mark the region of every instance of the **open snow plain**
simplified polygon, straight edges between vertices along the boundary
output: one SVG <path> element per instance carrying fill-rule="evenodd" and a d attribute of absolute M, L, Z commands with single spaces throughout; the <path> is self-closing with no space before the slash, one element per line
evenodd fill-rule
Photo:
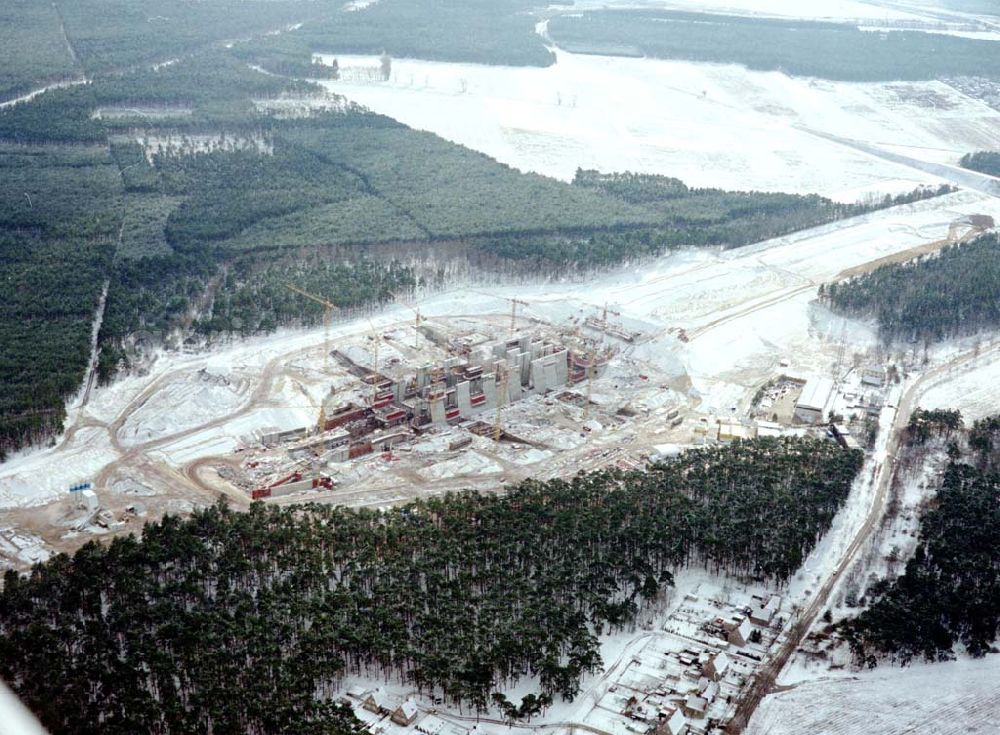
<path fill-rule="evenodd" d="M 858 733 L 878 733 L 882 735 L 902 735 L 912 733 L 933 733 L 937 735 L 992 734 L 1000 731 L 1000 656 L 992 655 L 980 660 L 964 660 L 933 664 L 915 664 L 904 669 L 886 666 L 877 669 L 825 680 L 804 683 L 766 698 L 747 731 L 747 735 L 854 735 Z"/>
<path fill-rule="evenodd" d="M 389 81 L 323 81 L 329 90 L 382 114 L 485 153 L 516 168 L 571 181 L 577 168 L 653 173 L 679 177 L 691 186 L 820 194 L 852 202 L 869 194 L 897 193 L 940 181 L 934 176 L 822 136 L 834 136 L 935 163 L 955 164 L 968 151 L 1000 148 L 1000 113 L 941 82 L 870 84 L 832 82 L 748 70 L 742 66 L 581 55 L 557 51 L 557 63 L 547 68 L 517 68 L 393 59 Z M 341 68 L 377 65 L 374 58 L 336 56 Z M 334 54 L 320 55 L 329 64 Z"/>

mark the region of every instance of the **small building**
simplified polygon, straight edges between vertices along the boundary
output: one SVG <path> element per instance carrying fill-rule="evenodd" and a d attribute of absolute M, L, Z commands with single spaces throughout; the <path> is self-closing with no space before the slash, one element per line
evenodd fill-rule
<path fill-rule="evenodd" d="M 391 712 L 391 720 L 396 724 L 403 726 L 409 726 L 415 721 L 419 713 L 417 706 L 413 701 L 408 699 Z"/>
<path fill-rule="evenodd" d="M 873 367 L 865 367 L 861 372 L 861 381 L 863 385 L 879 387 L 884 386 L 886 379 L 886 370 L 878 365 Z"/>
<path fill-rule="evenodd" d="M 648 457 L 649 461 L 653 463 L 661 462 L 671 458 L 675 458 L 681 455 L 683 450 L 678 444 L 660 444 L 652 447 Z"/>
<path fill-rule="evenodd" d="M 753 427 L 743 425 L 736 421 L 724 420 L 720 422 L 717 437 L 720 442 L 726 443 L 738 440 L 747 440 L 755 438 L 756 433 Z"/>
<path fill-rule="evenodd" d="M 384 714 L 392 711 L 392 708 L 383 689 L 379 688 L 367 693 L 362 701 L 362 705 L 364 709 L 375 714 Z"/>
<path fill-rule="evenodd" d="M 369 691 L 369 690 L 359 685 L 354 685 L 346 690 L 346 695 L 362 702 Z"/>
<path fill-rule="evenodd" d="M 709 682 L 700 693 L 700 696 L 709 703 L 713 702 L 718 695 L 720 688 L 718 682 Z"/>
<path fill-rule="evenodd" d="M 780 437 L 783 432 L 783 427 L 778 423 L 767 421 L 757 421 L 756 426 L 757 438 L 772 437 Z"/>
<path fill-rule="evenodd" d="M 728 629 L 727 638 L 728 642 L 737 647 L 742 647 L 746 645 L 749 640 L 752 629 L 751 621 L 745 617 L 737 624 L 732 626 Z"/>
<path fill-rule="evenodd" d="M 769 626 L 777 613 L 781 607 L 781 597 L 777 595 L 772 595 L 766 603 L 752 605 L 749 617 L 751 622 L 756 625 Z"/>
<path fill-rule="evenodd" d="M 708 701 L 704 698 L 694 694 L 690 694 L 681 705 L 681 709 L 686 717 L 696 718 L 700 718 L 704 716 L 708 707 Z"/>
<path fill-rule="evenodd" d="M 769 599 L 767 604 L 765 607 L 770 610 L 775 614 L 781 611 L 782 599 L 779 595 L 772 595 Z"/>
<path fill-rule="evenodd" d="M 681 709 L 675 709 L 672 714 L 662 717 L 660 724 L 657 728 L 657 735 L 683 735 L 687 728 L 687 721 Z"/>
<path fill-rule="evenodd" d="M 774 613 L 763 605 L 755 604 L 750 607 L 749 619 L 753 624 L 763 626 L 769 626 L 774 616 Z"/>
<path fill-rule="evenodd" d="M 704 675 L 713 681 L 719 681 L 724 677 L 730 666 L 730 658 L 725 652 L 721 652 L 709 659 L 704 666 L 703 671 Z"/>
<path fill-rule="evenodd" d="M 823 377 L 816 377 L 807 381 L 797 402 L 794 411 L 794 418 L 802 423 L 811 424 L 816 424 L 821 422 L 833 391 L 833 383 L 831 379 Z"/>

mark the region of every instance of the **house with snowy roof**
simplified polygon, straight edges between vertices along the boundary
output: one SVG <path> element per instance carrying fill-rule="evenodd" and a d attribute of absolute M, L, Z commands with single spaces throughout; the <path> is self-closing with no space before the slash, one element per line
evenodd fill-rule
<path fill-rule="evenodd" d="M 703 671 L 704 675 L 713 681 L 718 681 L 722 679 L 729 668 L 731 662 L 729 657 L 725 652 L 721 652 L 709 659 L 704 666 Z"/>
<path fill-rule="evenodd" d="M 408 699 L 392 711 L 391 718 L 392 722 L 402 726 L 407 726 L 413 724 L 419 714 L 419 710 L 414 702 Z"/>

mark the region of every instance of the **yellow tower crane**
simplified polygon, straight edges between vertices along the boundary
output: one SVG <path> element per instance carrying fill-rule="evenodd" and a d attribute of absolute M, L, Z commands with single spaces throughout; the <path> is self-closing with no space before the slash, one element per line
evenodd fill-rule
<path fill-rule="evenodd" d="M 291 291 L 320 304 L 324 307 L 324 327 L 325 331 L 323 355 L 323 373 L 327 374 L 328 370 L 329 357 L 331 349 L 330 340 L 330 333 L 333 311 L 340 309 L 327 299 L 308 292 L 292 284 L 285 284 Z M 324 403 L 321 399 L 317 428 L 319 433 L 324 432 L 326 420 Z"/>

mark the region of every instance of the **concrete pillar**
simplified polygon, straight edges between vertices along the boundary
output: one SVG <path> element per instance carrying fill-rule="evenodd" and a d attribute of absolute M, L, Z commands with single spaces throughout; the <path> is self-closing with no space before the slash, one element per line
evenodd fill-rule
<path fill-rule="evenodd" d="M 568 384 L 569 379 L 568 362 L 568 351 L 564 349 L 553 354 L 555 362 L 556 376 L 556 381 L 554 387 Z"/>
<path fill-rule="evenodd" d="M 461 417 L 466 417 L 470 415 L 472 411 L 470 385 L 469 381 L 463 381 L 456 384 L 456 404 L 460 411 Z"/>
<path fill-rule="evenodd" d="M 443 394 L 441 397 L 430 401 L 430 415 L 432 423 L 441 424 L 446 423 L 445 408 L 445 402 Z"/>
<path fill-rule="evenodd" d="M 537 394 L 545 393 L 547 389 L 546 377 L 544 368 L 545 358 L 542 358 L 531 361 L 531 375 L 530 382 L 532 393 Z"/>
<path fill-rule="evenodd" d="M 495 408 L 497 400 L 496 381 L 496 375 L 492 373 L 482 375 L 482 389 L 486 399 L 484 404 L 484 408 Z"/>

